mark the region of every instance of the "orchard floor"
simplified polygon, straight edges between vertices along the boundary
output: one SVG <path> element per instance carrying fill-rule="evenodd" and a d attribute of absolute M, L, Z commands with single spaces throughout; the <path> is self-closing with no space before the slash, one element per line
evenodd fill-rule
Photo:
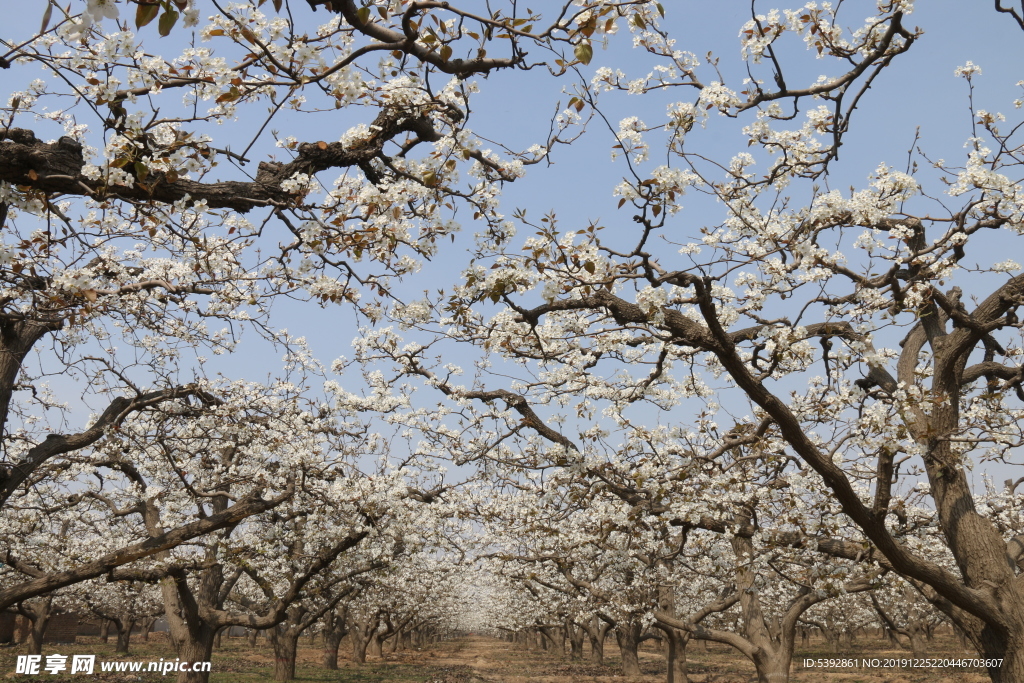
<path fill-rule="evenodd" d="M 483 636 L 469 636 L 416 650 L 387 654 L 384 660 L 371 660 L 360 666 L 342 658 L 339 671 L 329 671 L 319 665 L 320 651 L 305 639 L 300 649 L 296 680 L 323 683 L 612 683 L 625 681 L 618 667 L 618 654 L 612 638 L 608 641 L 605 666 L 576 662 L 550 652 L 530 652 L 508 643 Z M 175 676 L 145 671 L 146 663 L 175 657 L 163 634 L 153 634 L 149 642 L 133 642 L 130 655 L 114 656 L 112 643 L 102 644 L 98 638 L 79 637 L 76 645 L 46 645 L 43 654 L 97 654 L 96 675 L 46 674 L 27 676 L 15 674 L 15 656 L 24 652 L 21 646 L 0 647 L 0 679 L 21 683 L 49 681 L 101 681 L 115 683 L 173 681 Z M 945 669 L 856 668 L 852 669 L 805 668 L 804 658 L 907 658 L 910 653 L 889 649 L 883 641 L 859 640 L 851 654 L 833 655 L 823 643 L 812 643 L 808 650 L 799 650 L 793 665 L 791 681 L 799 683 L 981 683 L 990 679 L 979 670 Z M 225 638 L 222 647 L 214 651 L 211 683 L 260 683 L 273 680 L 273 652 L 262 639 L 254 649 L 242 638 Z M 687 651 L 690 679 L 694 683 L 755 683 L 753 667 L 724 646 L 692 644 Z M 662 683 L 665 679 L 665 661 L 652 646 L 641 651 L 642 676 L 633 680 L 639 683 Z M 967 656 L 952 637 L 937 637 L 927 656 L 936 658 Z M 142 673 L 100 673 L 101 662 L 143 662 Z"/>

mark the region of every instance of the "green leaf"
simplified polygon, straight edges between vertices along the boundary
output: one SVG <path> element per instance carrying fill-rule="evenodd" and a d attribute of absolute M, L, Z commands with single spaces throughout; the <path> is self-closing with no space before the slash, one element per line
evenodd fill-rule
<path fill-rule="evenodd" d="M 159 14 L 159 6 L 155 4 L 140 4 L 137 6 L 136 17 L 136 27 L 141 28 L 150 23 Z"/>
<path fill-rule="evenodd" d="M 574 49 L 574 54 L 577 59 L 585 65 L 589 64 L 593 56 L 593 49 L 589 43 L 581 43 Z"/>
<path fill-rule="evenodd" d="M 370 7 L 361 7 L 357 12 L 357 17 L 360 22 L 364 24 L 369 21 L 370 13 Z"/>
<path fill-rule="evenodd" d="M 633 24 L 637 27 L 642 30 L 646 29 L 646 23 L 642 16 L 638 13 L 633 15 Z"/>
<path fill-rule="evenodd" d="M 664 18 L 665 16 L 665 12 L 664 8 L 661 3 L 656 3 L 656 6 L 658 10 L 661 17 Z"/>
<path fill-rule="evenodd" d="M 447 61 L 451 57 L 453 50 L 449 45 L 443 45 L 440 50 L 440 55 L 443 60 Z"/>
<path fill-rule="evenodd" d="M 173 10 L 169 10 L 164 12 L 160 18 L 158 26 L 159 34 L 162 36 L 168 36 L 176 22 L 179 16 L 178 12 Z"/>
<path fill-rule="evenodd" d="M 144 181 L 149 174 L 149 170 L 147 166 L 141 161 L 134 162 L 134 167 L 137 176 L 140 181 Z"/>

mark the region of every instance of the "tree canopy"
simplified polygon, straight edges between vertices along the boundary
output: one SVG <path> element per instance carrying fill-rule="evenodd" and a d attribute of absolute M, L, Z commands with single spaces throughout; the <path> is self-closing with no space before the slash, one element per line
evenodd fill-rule
<path fill-rule="evenodd" d="M 1024 681 L 1024 539 L 1019 506 L 1024 288 L 1016 241 L 1024 234 L 1019 122 L 989 107 L 1020 109 L 1008 59 L 999 68 L 1000 90 L 983 89 L 982 44 L 963 43 L 964 58 L 931 88 L 961 93 L 942 119 L 963 121 L 953 152 L 929 133 L 946 95 L 905 102 L 936 20 L 909 0 L 809 3 L 797 8 L 594 0 L 537 4 L 421 1 L 90 0 L 63 7 L 49 0 L 40 26 L 1 36 L 0 69 L 10 94 L 0 113 L 0 385 L 3 608 L 96 577 L 160 583 L 184 652 L 203 657 L 223 624 L 287 625 L 293 637 L 351 597 L 365 648 L 416 621 L 406 604 L 391 604 L 388 627 L 374 606 L 391 596 L 368 579 L 380 570 L 470 575 L 501 618 L 498 596 L 536 601 L 515 615 L 545 629 L 552 614 L 580 641 L 609 626 L 626 652 L 645 637 L 726 641 L 750 659 L 764 680 L 787 676 L 797 624 L 832 599 L 910 636 L 914 625 L 891 613 L 902 598 L 922 625 L 928 603 L 971 639 L 995 681 Z M 1019 51 L 1024 11 L 998 2 L 963 14 Z M 739 37 L 706 53 L 701 23 Z M 45 535 L 66 539 L 55 557 L 33 555 Z M 703 592 L 684 596 L 699 563 Z M 716 614 L 743 614 L 733 632 Z"/>

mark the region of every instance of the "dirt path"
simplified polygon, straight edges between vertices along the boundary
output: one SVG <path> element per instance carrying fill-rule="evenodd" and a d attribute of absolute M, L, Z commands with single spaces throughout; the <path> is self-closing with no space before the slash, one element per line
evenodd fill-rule
<path fill-rule="evenodd" d="M 437 665 L 450 668 L 453 674 L 464 677 L 436 683 L 523 683 L 601 683 L 624 680 L 615 667 L 595 666 L 585 662 L 572 663 L 547 653 L 526 651 L 514 645 L 499 640 L 481 636 L 469 636 L 452 643 L 451 649 L 439 654 L 434 661 Z M 644 683 L 663 682 L 664 675 L 644 675 L 633 680 Z"/>

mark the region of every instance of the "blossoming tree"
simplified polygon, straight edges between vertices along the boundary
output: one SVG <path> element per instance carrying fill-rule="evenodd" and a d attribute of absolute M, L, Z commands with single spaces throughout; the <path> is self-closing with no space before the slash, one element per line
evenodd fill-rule
<path fill-rule="evenodd" d="M 0 501 L 9 508 L 47 482 L 89 473 L 82 457 L 113 447 L 121 430 L 137 434 L 140 452 L 159 447 L 152 426 L 202 431 L 221 407 L 204 353 L 236 349 L 236 326 L 277 341 L 272 304 L 286 297 L 314 304 L 354 306 L 367 324 L 351 361 L 338 361 L 336 371 L 361 370 L 368 391 L 337 392 L 356 411 L 375 412 L 420 439 L 408 448 L 414 457 L 444 454 L 507 487 L 555 472 L 681 532 L 727 534 L 739 549 L 762 541 L 899 574 L 967 634 L 999 681 L 1024 681 L 1024 546 L 1013 504 L 980 502 L 968 472 L 985 461 L 1012 464 L 1021 443 L 1023 274 L 993 243 L 1016 245 L 1024 224 L 1017 128 L 971 103 L 967 149 L 961 161 L 930 160 L 926 149 L 878 150 L 871 177 L 846 193 L 840 153 L 876 93 L 916 53 L 927 30 L 912 26 L 912 0 L 813 3 L 781 11 L 758 6 L 739 23 L 739 64 L 683 50 L 674 8 L 646 0 L 558 2 L 537 13 L 513 1 L 479 10 L 459 2 L 313 0 L 309 3 L 172 0 L 154 4 L 88 0 L 69 11 L 49 2 L 40 31 L 4 46 L 0 67 L 23 82 L 7 101 L 0 143 L 0 277 L 0 410 L 5 442 Z M 611 219 L 502 208 L 500 192 L 542 162 L 567 161 L 603 123 L 620 173 L 604 189 L 619 202 Z M 280 487 L 256 490 L 211 514 L 73 568 L 0 592 L 0 606 L 97 575 L 282 505 L 296 493 L 282 477 Z M 522 145 L 484 139 L 474 118 L 481 91 L 513 73 L 567 89 L 537 138 Z M 457 239 L 458 219 L 477 227 L 458 274 L 414 301 L 407 294 L 424 259 L 443 258 L 442 243 Z M 598 48 L 628 31 L 646 62 L 641 76 L 626 74 L 635 62 L 601 66 Z M 78 411 L 64 408 L 42 379 L 58 372 L 78 378 L 87 399 Z M 998 2 L 978 18 L 1024 29 L 1021 11 Z M 778 508 L 741 505 L 747 471 Z M 971 97 L 981 69 L 966 59 L 956 72 Z M 331 112 L 330 134 L 306 124 Z M 712 484 L 724 492 L 723 506 L 707 506 Z M 839 521 L 801 512 L 812 501 Z M 822 76 L 811 75 L 796 47 L 807 51 Z M 823 500 L 804 495 L 813 484 L 829 494 Z M 26 70 L 41 65 L 47 78 L 34 80 Z M 29 563 L 8 550 L 4 564 Z"/>
<path fill-rule="evenodd" d="M 968 475 L 972 462 L 1010 462 L 1021 439 L 1020 307 L 1024 280 L 1015 261 L 985 248 L 993 230 L 1003 243 L 1017 243 L 1022 223 L 1017 128 L 1003 129 L 1001 114 L 971 109 L 973 131 L 962 162 L 931 161 L 914 147 L 902 172 L 888 150 L 864 188 L 843 192 L 832 187 L 840 149 L 872 87 L 898 66 L 923 33 L 909 26 L 909 2 L 878 2 L 868 22 L 848 31 L 832 5 L 756 14 L 739 29 L 742 56 L 750 69 L 743 85 L 730 86 L 693 55 L 673 49 L 667 22 L 644 18 L 644 36 L 664 38 L 661 65 L 646 78 L 633 79 L 606 68 L 579 86 L 579 110 L 601 112 L 615 93 L 646 94 L 690 87 L 694 97 L 673 103 L 652 123 L 630 116 L 611 128 L 615 153 L 626 162 L 622 182 L 611 188 L 623 213 L 599 223 L 550 213 L 537 222 L 522 210 L 516 217 L 531 236 L 481 250 L 451 291 L 387 313 L 395 323 L 417 331 L 409 344 L 394 329 L 368 332 L 363 361 L 388 363 L 450 400 L 438 416 L 453 426 L 447 431 L 410 419 L 440 444 L 458 438 L 461 457 L 528 468 L 571 468 L 601 482 L 604 467 L 627 452 L 681 478 L 699 476 L 699 464 L 748 448 L 747 457 L 814 474 L 851 527 L 849 535 L 795 531 L 775 540 L 856 561 L 868 560 L 902 575 L 958 625 L 990 663 L 994 681 L 1024 679 L 1024 595 L 1017 562 L 1024 544 L 1009 536 L 997 515 L 978 503 Z M 919 550 L 902 505 L 919 482 L 936 517 L 948 565 Z M 790 37 L 835 60 L 833 74 L 796 86 Z M 703 128 L 714 131 L 730 118 L 743 119 L 743 152 L 716 158 L 701 147 Z M 633 483 L 621 491 L 649 513 L 670 514 L 660 489 Z M 683 195 L 714 198 L 721 217 L 686 222 Z M 683 510 L 678 524 L 726 531 L 736 521 L 690 517 Z M 458 377 L 470 346 L 479 348 L 475 372 L 465 385 Z M 965 97 L 981 71 L 970 62 L 949 76 L 966 78 Z M 999 4 L 988 19 L 1022 24 L 1018 12 Z M 731 529 L 744 537 L 767 531 L 753 518 Z"/>

